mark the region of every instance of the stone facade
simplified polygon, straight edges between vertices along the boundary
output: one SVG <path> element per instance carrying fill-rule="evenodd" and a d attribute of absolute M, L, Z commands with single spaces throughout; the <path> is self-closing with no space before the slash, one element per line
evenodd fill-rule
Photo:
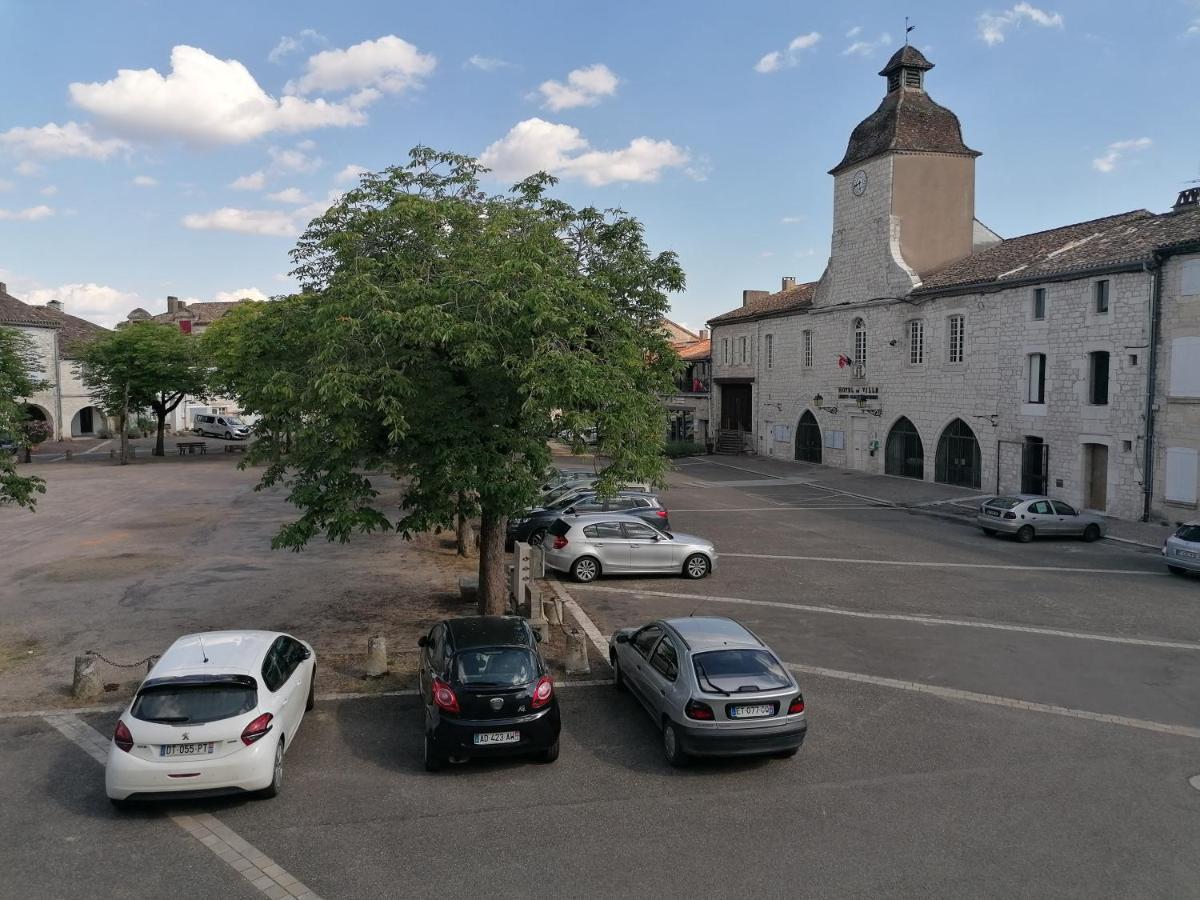
<path fill-rule="evenodd" d="M 1200 344 L 1200 252 L 1170 257 L 1162 270 L 1163 294 L 1160 330 L 1160 351 L 1156 384 L 1156 431 L 1154 473 L 1153 514 L 1158 518 L 1173 522 L 1197 518 L 1197 481 L 1200 476 Z"/>

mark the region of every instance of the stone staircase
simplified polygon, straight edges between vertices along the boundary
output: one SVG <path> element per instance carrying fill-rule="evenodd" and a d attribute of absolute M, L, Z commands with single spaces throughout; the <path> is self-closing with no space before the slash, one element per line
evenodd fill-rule
<path fill-rule="evenodd" d="M 748 433 L 742 430 L 721 429 L 718 433 L 715 449 L 716 454 L 737 455 L 745 452 L 745 435 Z"/>

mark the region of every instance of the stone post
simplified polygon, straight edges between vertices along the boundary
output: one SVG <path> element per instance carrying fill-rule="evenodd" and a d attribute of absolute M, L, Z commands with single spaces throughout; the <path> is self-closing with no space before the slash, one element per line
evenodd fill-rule
<path fill-rule="evenodd" d="M 367 646 L 366 677 L 375 678 L 387 674 L 388 670 L 386 643 L 385 637 L 381 635 L 369 637 Z"/>
<path fill-rule="evenodd" d="M 80 701 L 91 701 L 103 694 L 103 685 L 96 669 L 97 659 L 89 653 L 84 655 L 75 657 L 74 664 L 73 680 L 71 692 L 73 699 Z"/>
<path fill-rule="evenodd" d="M 590 674 L 590 664 L 587 652 L 586 639 L 580 630 L 572 628 L 566 631 L 567 644 L 566 649 L 566 671 L 568 675 L 583 675 Z"/>

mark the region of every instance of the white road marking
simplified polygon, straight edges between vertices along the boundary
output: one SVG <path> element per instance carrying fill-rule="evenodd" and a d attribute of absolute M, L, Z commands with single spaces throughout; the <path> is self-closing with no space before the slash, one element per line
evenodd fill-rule
<path fill-rule="evenodd" d="M 931 695 L 947 699 L 961 700 L 1022 710 L 1045 713 L 1191 738 L 1200 739 L 1200 728 L 1175 725 L 1054 705 L 1019 700 L 1006 697 L 895 679 L 792 663 L 785 663 L 786 667 L 795 672 L 817 676 L 869 684 Z"/>
<path fill-rule="evenodd" d="M 1189 784 L 1196 790 L 1200 791 L 1200 775 L 1196 775 L 1189 779 Z"/>
<path fill-rule="evenodd" d="M 587 591 L 676 598 L 698 602 L 726 603 L 770 607 L 805 613 L 823 614 L 865 619 L 906 622 L 931 626 L 950 626 L 1014 632 L 1126 645 L 1193 651 L 1200 651 L 1200 643 L 1159 639 L 1125 637 L 1067 630 L 970 620 L 941 618 L 917 615 L 870 612 L 836 607 L 815 606 L 774 601 L 649 590 L 607 587 L 591 584 L 577 586 Z"/>
<path fill-rule="evenodd" d="M 113 440 L 106 440 L 92 448 L 83 452 L 81 455 L 84 455 L 94 453 L 113 443 Z"/>
<path fill-rule="evenodd" d="M 776 478 L 780 477 L 738 466 L 713 460 L 704 460 L 706 464 L 713 465 L 745 472 L 759 476 L 763 478 Z"/>
<path fill-rule="evenodd" d="M 220 859 L 240 874 L 265 896 L 277 900 L 321 900 L 316 894 L 264 854 L 210 814 L 170 815 L 172 821 L 207 847 Z M 109 740 L 93 727 L 70 714 L 56 714 L 44 717 L 48 723 L 103 765 L 107 756 Z"/>
<path fill-rule="evenodd" d="M 1167 572 L 1120 569 L 1054 566 L 1042 566 L 940 562 L 859 559 L 847 558 L 722 552 L 720 556 L 724 558 L 735 558 L 819 562 L 847 564 L 939 568 L 981 569 L 994 570 L 1011 570 L 1027 572 L 1049 572 L 1094 573 L 1114 575 L 1166 576 Z"/>
<path fill-rule="evenodd" d="M 784 506 L 741 508 L 707 508 L 703 509 L 691 508 L 671 508 L 670 513 L 715 513 L 801 510 L 805 511 L 824 510 L 840 511 L 849 510 L 870 510 L 896 512 L 895 508 L 890 506 L 872 505 L 848 505 L 836 506 L 832 505 L 820 506 Z"/>

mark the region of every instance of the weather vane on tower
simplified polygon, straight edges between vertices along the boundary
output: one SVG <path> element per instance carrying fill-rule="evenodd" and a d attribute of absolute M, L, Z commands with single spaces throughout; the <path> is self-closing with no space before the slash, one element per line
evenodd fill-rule
<path fill-rule="evenodd" d="M 908 39 L 908 35 L 916 26 L 909 24 L 909 17 L 905 16 L 905 45 L 907 46 L 909 42 Z"/>

